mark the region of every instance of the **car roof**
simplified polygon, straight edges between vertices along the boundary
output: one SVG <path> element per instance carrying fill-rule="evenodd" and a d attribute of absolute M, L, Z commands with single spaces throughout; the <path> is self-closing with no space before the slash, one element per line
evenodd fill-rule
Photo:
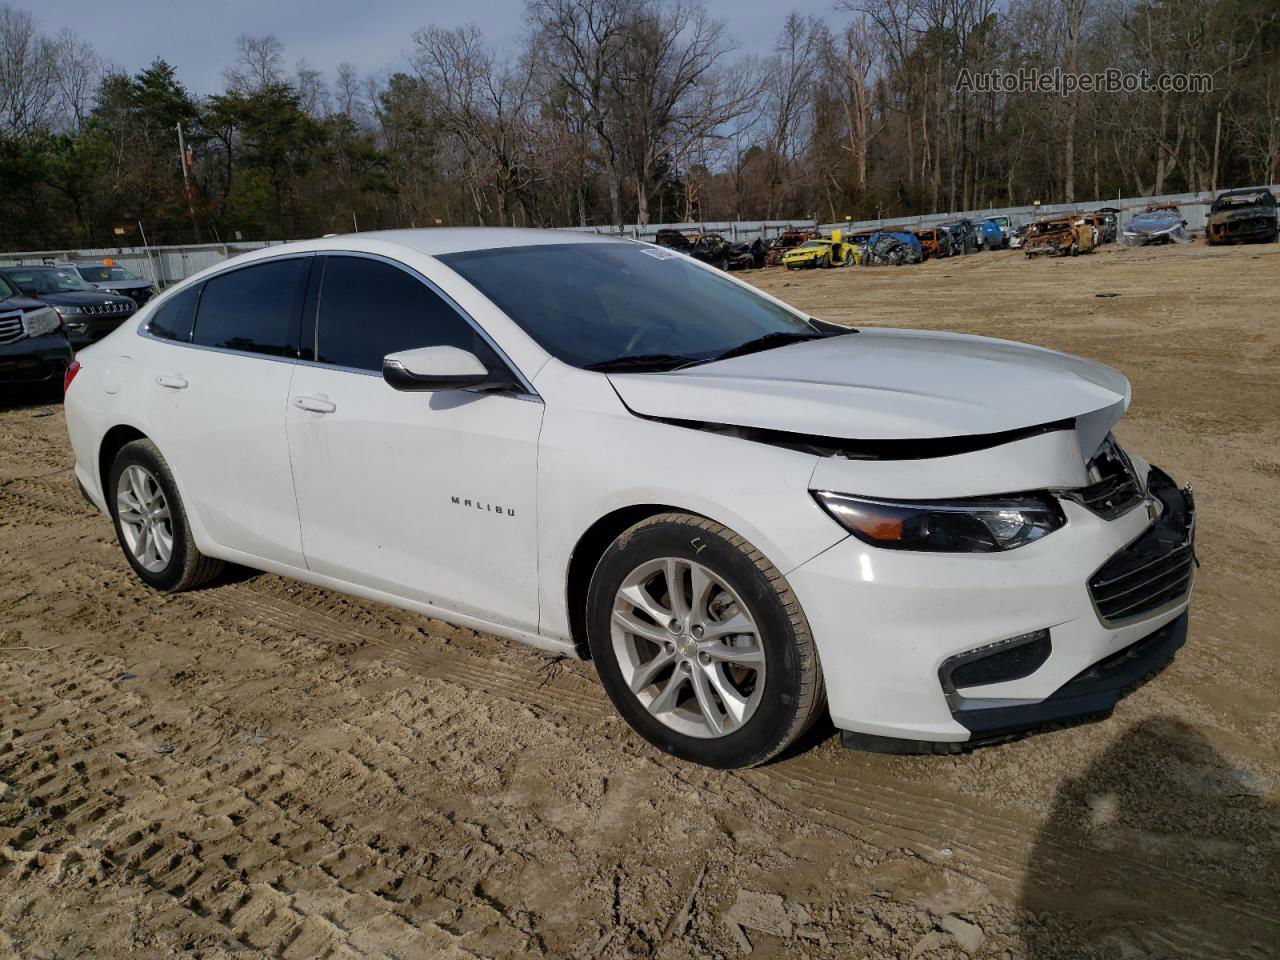
<path fill-rule="evenodd" d="M 607 243 L 630 242 L 626 239 L 585 232 L 565 230 L 497 227 L 437 227 L 366 232 L 349 236 L 393 244 L 432 256 L 437 256 L 455 253 L 537 245 L 579 243 Z M 338 242 L 341 236 L 329 239 Z"/>

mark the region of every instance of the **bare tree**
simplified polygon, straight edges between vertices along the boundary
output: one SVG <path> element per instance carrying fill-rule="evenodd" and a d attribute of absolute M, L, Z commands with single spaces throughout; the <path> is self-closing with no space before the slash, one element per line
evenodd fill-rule
<path fill-rule="evenodd" d="M 71 30 L 63 30 L 50 43 L 54 65 L 57 100 L 56 110 L 59 125 L 73 132 L 79 132 L 88 117 L 105 70 L 103 62 L 92 45 L 80 39 Z"/>
<path fill-rule="evenodd" d="M 59 97 L 56 63 L 52 44 L 38 33 L 35 20 L 30 13 L 14 9 L 6 4 L 0 7 L 0 133 L 17 138 L 25 138 L 46 126 L 53 117 Z"/>
<path fill-rule="evenodd" d="M 273 33 L 259 37 L 242 34 L 237 37 L 237 58 L 235 63 L 224 71 L 224 79 L 230 91 L 245 94 L 251 94 L 260 91 L 266 87 L 285 83 L 284 64 L 284 45 Z"/>

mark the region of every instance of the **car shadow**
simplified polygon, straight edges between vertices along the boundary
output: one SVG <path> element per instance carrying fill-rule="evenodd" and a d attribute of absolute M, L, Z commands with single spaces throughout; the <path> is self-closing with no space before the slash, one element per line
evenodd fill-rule
<path fill-rule="evenodd" d="M 41 410 L 62 405 L 61 381 L 56 383 L 20 384 L 10 384 L 0 383 L 0 412 L 7 412 L 28 409 L 35 413 Z"/>
<path fill-rule="evenodd" d="M 1266 776 L 1219 753 L 1202 733 L 1184 721 L 1169 716 L 1144 720 L 1125 732 L 1082 772 L 1061 785 L 1034 845 L 1022 890 L 1019 933 L 1028 960 L 1092 957 L 1274 956 L 1280 935 L 1280 810 L 1274 801 L 1275 785 Z"/>

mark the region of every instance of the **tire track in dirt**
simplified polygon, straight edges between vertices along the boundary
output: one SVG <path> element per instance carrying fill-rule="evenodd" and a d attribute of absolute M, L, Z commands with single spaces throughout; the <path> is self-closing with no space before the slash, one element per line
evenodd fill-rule
<path fill-rule="evenodd" d="M 802 757 L 738 775 L 766 797 L 797 816 L 866 840 L 886 851 L 908 848 L 937 866 L 980 881 L 1006 896 L 1016 897 L 1038 835 L 1038 824 L 1015 811 L 979 806 L 932 787 L 925 797 L 896 781 L 861 770 L 858 780 L 841 774 L 819 759 Z M 260 595 L 247 582 L 161 601 L 185 598 L 221 618 L 248 622 L 324 643 L 343 643 L 374 649 L 392 663 L 480 692 L 562 715 L 566 721 L 601 725 L 614 713 L 602 691 L 593 699 L 534 669 L 495 663 L 453 650 L 432 650 L 276 597 Z M 1124 893 L 1126 900 L 1184 905 L 1191 911 L 1206 902 L 1216 902 L 1238 928 L 1263 944 L 1280 938 L 1280 919 L 1269 905 L 1279 891 L 1274 883 L 1249 890 L 1154 863 L 1136 861 L 1112 852 L 1092 851 L 1082 835 L 1080 845 L 1053 844 L 1052 856 L 1067 876 L 1095 876 L 1099 885 Z M 1182 956 L 1250 956 L 1246 947 L 1234 953 L 1212 944 L 1194 923 L 1175 924 L 1173 914 L 1163 934 Z"/>
<path fill-rule="evenodd" d="M 144 884 L 184 932 L 284 957 L 355 956 L 407 949 L 411 955 L 470 955 L 456 935 L 437 922 L 415 922 L 423 912 L 455 918 L 477 908 L 490 916 L 468 920 L 505 926 L 511 951 L 540 952 L 528 931 L 514 927 L 489 904 L 461 903 L 441 895 L 440 871 L 451 878 L 467 873 L 446 859 L 435 862 L 432 875 L 406 870 L 396 858 L 360 839 L 361 827 L 321 813 L 302 800 L 312 779 L 307 771 L 277 760 L 224 762 L 202 769 L 196 765 L 219 740 L 185 745 L 181 753 L 156 754 L 153 735 L 159 732 L 150 704 L 101 678 L 121 666 L 95 656 L 89 681 L 80 662 L 57 667 L 0 664 L 0 700 L 15 705 L 0 717 L 7 728 L 0 742 L 0 775 L 18 790 L 38 824 L 0 833 L 0 888 L 19 889 L 40 870 L 61 874 L 78 863 L 101 873 L 118 871 Z M 213 710 L 197 707 L 183 729 L 210 729 Z M 454 838 L 437 837 L 443 850 L 475 847 L 460 829 Z M 227 881 L 238 863 L 246 864 L 238 879 Z"/>

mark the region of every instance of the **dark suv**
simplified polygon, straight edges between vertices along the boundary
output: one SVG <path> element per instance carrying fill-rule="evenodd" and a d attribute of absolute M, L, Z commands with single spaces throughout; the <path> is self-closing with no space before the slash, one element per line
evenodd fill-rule
<path fill-rule="evenodd" d="M 77 347 L 86 346 L 104 337 L 137 311 L 137 304 L 129 297 L 100 291 L 86 282 L 71 266 L 0 266 L 0 273 L 10 285 L 26 296 L 37 299 L 53 308 L 61 319 L 71 343 Z"/>
<path fill-rule="evenodd" d="M 0 275 L 0 385 L 25 383 L 58 382 L 72 359 L 72 349 L 58 316 L 52 308 L 34 299 L 24 296 Z"/>
<path fill-rule="evenodd" d="M 91 262 L 77 262 L 70 265 L 84 280 L 99 289 L 108 292 L 127 296 L 134 300 L 138 306 L 144 305 L 156 292 L 156 288 L 152 281 L 140 277 L 108 259 L 103 261 Z"/>

